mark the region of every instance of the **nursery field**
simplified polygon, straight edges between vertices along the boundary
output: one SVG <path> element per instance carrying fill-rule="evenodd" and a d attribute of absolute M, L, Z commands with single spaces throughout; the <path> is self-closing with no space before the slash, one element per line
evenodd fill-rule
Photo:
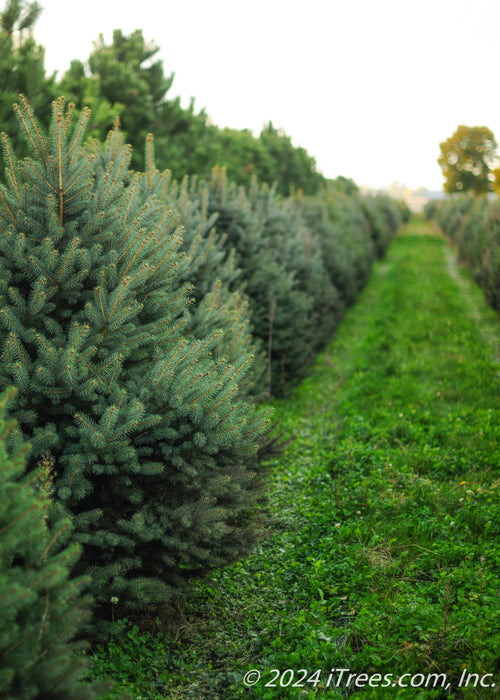
<path fill-rule="evenodd" d="M 193 585 L 170 618 L 134 624 L 113 611 L 116 633 L 106 647 L 94 648 L 95 674 L 111 676 L 119 684 L 107 699 L 127 690 L 134 699 L 197 699 L 354 697 L 358 698 L 490 698 L 500 696 L 500 508 L 497 495 L 500 482 L 500 322 L 466 272 L 455 263 L 455 252 L 423 219 L 413 216 L 375 269 L 357 304 L 348 311 L 334 341 L 319 357 L 309 377 L 285 399 L 273 402 L 286 436 L 293 439 L 272 469 L 265 537 L 250 557 Z"/>
<path fill-rule="evenodd" d="M 0 696 L 13 700 L 94 699 L 102 695 L 102 683 L 86 682 L 85 641 L 115 644 L 116 636 L 136 639 L 142 656 L 149 648 L 142 634 L 157 617 L 165 621 L 173 607 L 185 621 L 207 588 L 193 595 L 193 581 L 246 559 L 277 527 L 266 503 L 268 472 L 282 469 L 285 442 L 276 430 L 275 411 L 268 403 L 290 395 L 334 335 L 346 309 L 353 305 L 409 212 L 404 204 L 382 195 L 365 196 L 345 177 L 329 182 L 317 196 L 280 196 L 274 188 L 254 178 L 248 191 L 228 179 L 225 167 L 214 167 L 208 181 L 186 177 L 180 184 L 154 164 L 154 136 L 147 137 L 145 172 L 130 170 L 132 152 L 117 121 L 104 142 L 84 139 L 90 111 L 78 115 L 62 97 L 53 102 L 51 126 L 46 133 L 23 95 L 14 108 L 22 135 L 31 145 L 32 157 L 20 161 L 15 142 L 2 133 L 6 184 L 0 184 L 0 619 Z M 133 654 L 126 653 L 125 667 L 136 672 L 141 688 L 125 683 L 138 699 L 153 676 L 146 697 L 164 697 L 171 689 L 172 669 L 164 670 L 168 657 L 185 662 L 175 646 L 173 655 L 159 648 L 149 654 L 154 666 L 146 674 Z M 111 676 L 119 676 L 114 651 Z M 128 629 L 126 618 L 139 624 Z M 177 638 L 182 628 L 174 621 Z"/>

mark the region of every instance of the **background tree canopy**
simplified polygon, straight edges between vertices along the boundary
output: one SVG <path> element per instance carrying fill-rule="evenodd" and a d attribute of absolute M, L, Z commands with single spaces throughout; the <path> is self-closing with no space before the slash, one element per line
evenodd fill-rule
<path fill-rule="evenodd" d="M 495 177 L 492 171 L 492 167 L 495 162 L 495 153 L 497 146 L 494 136 L 491 130 L 485 126 L 471 127 L 460 125 L 451 137 L 440 144 L 441 154 L 437 161 L 441 167 L 445 178 L 444 191 L 449 194 L 471 191 L 475 194 L 485 193 L 492 190 Z"/>
<path fill-rule="evenodd" d="M 12 108 L 20 93 L 29 95 L 31 104 L 43 122 L 50 118 L 52 101 L 55 96 L 54 84 L 56 78 L 46 76 L 44 65 L 44 47 L 37 45 L 33 35 L 33 28 L 42 11 L 41 6 L 36 2 L 28 4 L 19 0 L 10 0 L 4 11 L 0 13 L 0 129 L 8 133 L 17 140 L 17 128 L 14 113 Z M 27 150 L 20 140 L 21 156 L 27 155 Z"/>
<path fill-rule="evenodd" d="M 126 139 L 133 147 L 132 168 L 144 169 L 144 147 L 148 133 L 154 133 L 156 162 L 160 170 L 168 168 L 175 179 L 180 180 L 186 175 L 208 178 L 214 165 L 224 166 L 230 179 L 240 185 L 250 185 L 253 177 L 276 186 L 276 191 L 285 196 L 301 189 L 306 194 L 316 194 L 327 180 L 317 171 L 315 159 L 303 148 L 293 145 L 290 136 L 268 122 L 257 137 L 248 129 L 240 130 L 213 125 L 205 109 L 195 110 L 194 99 L 184 108 L 179 97 L 169 97 L 175 73 L 166 74 L 162 62 L 157 56 L 160 47 L 144 38 L 140 28 L 127 35 L 116 28 L 109 46 L 100 34 L 87 61 L 73 60 L 69 68 L 58 82 L 54 76 L 46 77 L 44 65 L 44 48 L 36 43 L 33 32 L 42 8 L 37 2 L 29 3 L 19 0 L 8 0 L 0 18 L 0 129 L 17 140 L 17 132 L 12 106 L 20 93 L 26 95 L 44 127 L 49 127 L 51 102 L 61 95 L 73 102 L 80 112 L 85 107 L 92 108 L 88 134 L 103 142 L 118 115 Z"/>

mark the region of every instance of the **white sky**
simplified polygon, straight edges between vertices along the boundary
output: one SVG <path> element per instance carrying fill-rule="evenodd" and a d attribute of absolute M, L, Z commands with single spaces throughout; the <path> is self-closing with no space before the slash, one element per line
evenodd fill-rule
<path fill-rule="evenodd" d="M 500 142 L 500 97 L 498 48 L 500 44 L 500 2 L 496 0 L 440 0 L 300 0 L 202 0 L 119 2 L 115 0 L 39 0 L 45 9 L 35 29 L 35 39 L 46 47 L 46 71 L 66 71 L 72 58 L 87 59 L 100 32 L 110 44 L 113 29 L 118 28 L 128 34 L 139 27 L 147 40 L 157 42 L 166 75 L 176 72 L 169 97 L 180 95 L 185 106 L 193 96 L 197 112 L 203 107 L 217 125 L 252 129 L 257 135 L 268 120 L 291 136 L 294 144 L 306 148 L 326 177 L 352 177 L 359 186 L 384 187 L 396 182 L 415 188 L 441 189 L 443 180 L 438 163 L 439 143 L 451 135 L 459 124 L 489 127 Z"/>

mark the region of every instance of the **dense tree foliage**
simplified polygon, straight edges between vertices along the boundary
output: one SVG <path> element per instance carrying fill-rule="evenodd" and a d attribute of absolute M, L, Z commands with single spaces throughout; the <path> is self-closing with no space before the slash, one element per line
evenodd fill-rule
<path fill-rule="evenodd" d="M 18 133 L 12 107 L 20 93 L 27 94 L 42 123 L 48 124 L 50 116 L 50 106 L 55 94 L 54 77 L 46 77 L 44 62 L 44 49 L 36 43 L 33 34 L 34 26 L 42 11 L 41 7 L 37 2 L 27 3 L 21 0 L 9 0 L 0 15 L 0 129 L 10 134 L 12 138 L 16 138 Z M 20 149 L 19 156 L 24 155 L 27 151 L 21 142 L 17 145 Z"/>
<path fill-rule="evenodd" d="M 147 133 L 152 132 L 155 137 L 157 163 L 160 169 L 169 168 L 177 180 L 187 175 L 209 176 L 212 166 L 225 166 L 231 179 L 240 184 L 249 184 L 253 175 L 268 183 L 277 182 L 278 191 L 286 195 L 292 190 L 301 189 L 310 194 L 315 193 L 324 179 L 317 171 L 314 159 L 302 148 L 293 146 L 290 137 L 269 123 L 256 138 L 250 131 L 218 127 L 211 124 L 204 109 L 196 113 L 193 100 L 188 108 L 183 108 L 179 98 L 168 98 L 167 94 L 173 84 L 174 74 L 165 76 L 161 60 L 155 58 L 160 48 L 145 41 L 141 30 L 136 30 L 128 36 L 115 29 L 111 45 L 106 45 L 101 34 L 88 61 L 90 76 L 86 75 L 83 63 L 75 60 L 61 82 L 61 92 L 73 100 L 78 107 L 91 106 L 94 114 L 90 126 L 92 133 L 103 139 L 113 122 L 115 114 L 119 114 L 126 139 L 134 146 L 132 161 L 133 167 L 144 168 L 143 147 Z"/>
<path fill-rule="evenodd" d="M 468 194 L 443 201 L 426 208 L 426 217 L 435 219 L 443 231 L 453 242 L 457 248 L 459 259 L 469 267 L 475 280 L 483 289 L 488 302 L 495 308 L 500 310 L 500 207 L 497 200 L 489 200 L 486 196 L 478 197 Z"/>
<path fill-rule="evenodd" d="M 472 127 L 460 125 L 452 136 L 440 144 L 441 155 L 437 158 L 445 178 L 444 189 L 446 193 L 450 194 L 470 191 L 476 195 L 492 190 L 494 179 L 492 168 L 495 162 L 495 152 L 497 145 L 491 130 L 484 126 Z"/>
<path fill-rule="evenodd" d="M 68 520 L 61 521 L 54 527 L 47 526 L 50 486 L 50 459 L 44 458 L 32 473 L 25 474 L 28 446 L 22 445 L 12 453 L 7 447 L 9 435 L 14 429 L 13 421 L 6 420 L 6 409 L 15 392 L 11 389 L 0 397 L 0 696 L 5 700 L 90 700 L 99 696 L 98 688 L 84 681 L 88 665 L 81 653 L 86 646 L 73 640 L 90 614 L 89 598 L 81 595 L 84 586 L 88 585 L 88 578 L 69 579 L 79 555 L 79 547 L 75 544 L 65 548 L 61 543 L 71 526 Z"/>
<path fill-rule="evenodd" d="M 135 145 L 144 144 L 148 133 L 157 130 L 158 125 L 164 120 L 165 96 L 172 84 L 173 76 L 165 77 L 161 61 L 153 59 L 159 49 L 153 44 L 147 44 L 140 29 L 127 36 L 120 30 L 114 30 L 111 46 L 106 45 L 102 34 L 97 40 L 88 61 L 90 76 L 86 78 L 84 65 L 79 61 L 73 61 L 69 71 L 62 80 L 61 87 L 66 97 L 73 100 L 80 109 L 86 106 L 91 106 L 97 120 L 93 126 L 99 130 L 98 136 L 103 139 L 113 124 L 116 113 L 120 116 L 122 127 L 128 141 Z M 132 165 L 139 167 L 143 166 L 143 147 L 134 151 Z M 101 103 L 105 104 L 99 108 L 94 109 Z M 89 96 L 94 99 L 89 103 Z"/>
<path fill-rule="evenodd" d="M 74 537 L 84 545 L 82 566 L 91 571 L 94 596 L 102 604 L 114 596 L 130 607 L 147 607 L 168 600 L 185 579 L 243 556 L 255 539 L 255 524 L 250 514 L 260 496 L 262 467 L 257 453 L 268 430 L 267 412 L 256 408 L 242 396 L 238 382 L 251 358 L 238 356 L 240 363 L 233 365 L 218 344 L 225 334 L 217 327 L 208 334 L 192 331 L 197 322 L 190 310 L 190 290 L 185 281 L 192 258 L 181 250 L 182 230 L 172 209 L 155 195 L 155 164 L 150 162 L 144 174 L 129 175 L 130 151 L 115 128 L 102 148 L 97 142 L 90 148 L 82 147 L 86 112 L 76 124 L 60 99 L 55 103 L 50 131 L 46 135 L 23 100 L 17 110 L 23 130 L 33 146 L 33 156 L 19 165 L 5 135 L 8 186 L 0 188 L 0 339 L 0 384 L 19 388 L 11 411 L 19 423 L 19 438 L 31 440 L 33 461 L 49 450 L 55 461 L 55 492 L 60 510 L 73 516 Z"/>
<path fill-rule="evenodd" d="M 393 201 L 385 197 L 362 198 L 354 184 L 344 178 L 313 198 L 300 193 L 284 198 L 275 189 L 254 179 L 248 188 L 241 187 L 229 178 L 226 168 L 213 168 L 210 180 L 186 179 L 182 188 L 196 210 L 202 207 L 203 215 L 210 219 L 227 255 L 233 255 L 238 274 L 227 280 L 229 289 L 238 290 L 248 298 L 252 332 L 260 348 L 257 364 L 259 377 L 267 376 L 267 393 L 277 395 L 283 395 L 292 383 L 304 376 L 319 349 L 332 337 L 346 307 L 354 301 L 368 278 L 373 261 L 384 252 L 404 217 L 403 210 Z M 266 367 L 265 372 L 260 371 L 264 356 Z"/>
<path fill-rule="evenodd" d="M 291 138 L 281 129 L 276 129 L 271 122 L 261 131 L 260 139 L 270 157 L 273 170 L 267 177 L 265 173 L 256 173 L 260 180 L 271 183 L 276 182 L 280 193 L 286 195 L 295 190 L 301 189 L 306 194 L 312 195 L 317 192 L 324 179 L 317 171 L 315 161 L 304 148 L 292 146 Z"/>
<path fill-rule="evenodd" d="M 73 102 L 80 111 L 89 106 L 92 111 L 87 133 L 103 141 L 117 116 L 126 139 L 133 147 L 132 166 L 141 170 L 144 166 L 144 144 L 148 133 L 155 134 L 156 160 L 161 170 L 168 168 L 178 180 L 188 174 L 209 177 L 212 166 L 225 166 L 229 176 L 235 183 L 249 185 L 254 175 L 264 182 L 277 183 L 278 192 L 285 195 L 300 189 L 309 194 L 316 192 L 325 179 L 317 172 L 315 161 L 303 148 L 294 146 L 289 136 L 269 123 L 257 137 L 247 129 L 239 130 L 212 125 L 204 109 L 195 110 L 194 100 L 184 108 L 179 97 L 169 97 L 175 74 L 165 75 L 162 62 L 157 56 L 159 49 L 154 43 L 146 41 L 141 29 L 126 35 L 119 29 L 114 31 L 111 44 L 107 45 L 100 34 L 86 64 L 79 60 L 73 60 L 70 67 L 57 84 L 54 76 L 46 77 L 44 62 L 44 49 L 35 42 L 33 30 L 43 8 L 36 2 L 29 4 L 20 0 L 8 0 L 0 21 L 0 128 L 14 138 L 18 138 L 11 106 L 21 92 L 26 95 L 43 125 L 49 125 L 51 100 L 61 94 Z"/>

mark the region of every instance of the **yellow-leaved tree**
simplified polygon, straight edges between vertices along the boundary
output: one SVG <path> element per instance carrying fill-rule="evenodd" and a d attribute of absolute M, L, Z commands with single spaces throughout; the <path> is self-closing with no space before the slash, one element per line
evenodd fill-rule
<path fill-rule="evenodd" d="M 484 126 L 471 127 L 460 125 L 451 137 L 440 144 L 441 155 L 437 159 L 445 178 L 444 187 L 445 192 L 450 194 L 470 191 L 475 194 L 486 193 L 493 190 L 493 186 L 495 179 L 493 169 L 497 162 L 496 152 L 497 144 L 491 130 Z"/>

